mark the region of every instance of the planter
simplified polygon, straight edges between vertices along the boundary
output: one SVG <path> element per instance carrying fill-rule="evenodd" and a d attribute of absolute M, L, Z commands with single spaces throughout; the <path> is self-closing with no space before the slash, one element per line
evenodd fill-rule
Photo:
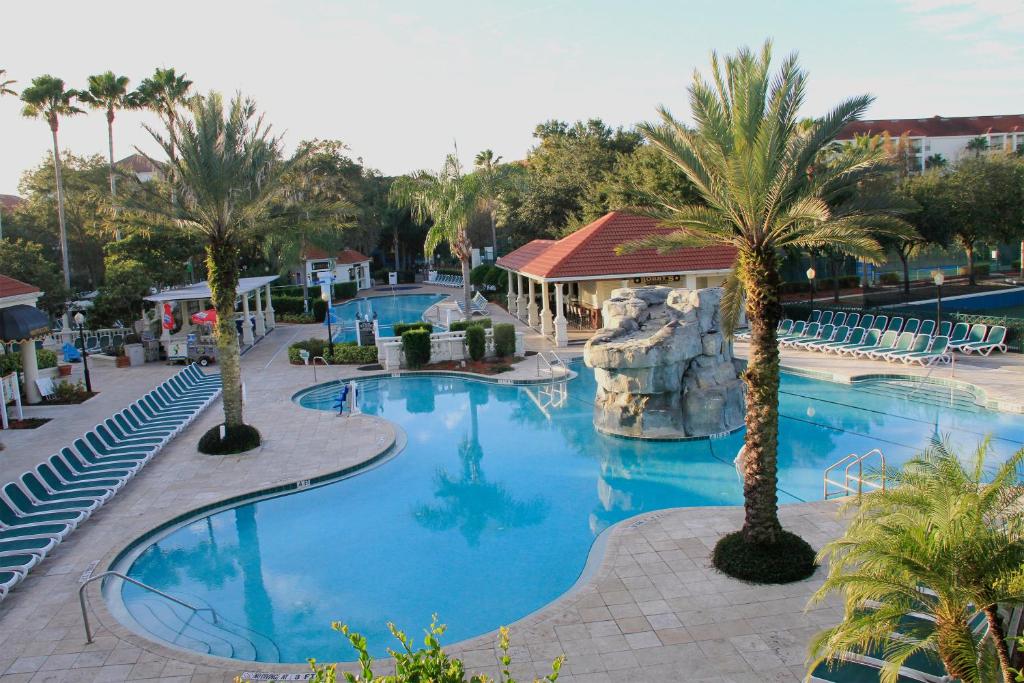
<path fill-rule="evenodd" d="M 122 356 L 116 356 L 116 367 L 121 368 L 126 368 L 132 366 L 131 358 L 126 355 Z"/>
<path fill-rule="evenodd" d="M 58 374 L 59 377 L 67 377 L 71 375 L 73 367 L 69 364 L 62 364 L 57 366 Z"/>
<path fill-rule="evenodd" d="M 125 344 L 125 357 L 129 359 L 131 366 L 139 366 L 145 364 L 145 350 L 143 344 L 139 343 L 134 343 L 130 344 Z"/>

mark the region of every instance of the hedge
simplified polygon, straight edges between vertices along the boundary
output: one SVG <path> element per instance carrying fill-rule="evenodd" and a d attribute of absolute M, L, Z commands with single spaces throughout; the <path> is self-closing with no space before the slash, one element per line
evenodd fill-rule
<path fill-rule="evenodd" d="M 314 298 L 311 302 L 311 308 L 315 321 L 320 322 L 324 322 L 327 308 L 326 302 L 319 298 Z"/>
<path fill-rule="evenodd" d="M 406 330 L 401 336 L 402 340 L 402 346 L 408 367 L 415 369 L 424 366 L 430 362 L 431 350 L 431 333 L 423 329 Z"/>
<path fill-rule="evenodd" d="M 272 299 L 272 303 L 276 314 L 281 314 L 300 315 L 304 313 L 303 300 L 301 296 L 277 296 Z"/>
<path fill-rule="evenodd" d="M 477 266 L 470 271 L 470 283 L 478 287 L 485 284 L 487 276 L 489 275 L 492 268 L 491 264 L 482 264 Z"/>
<path fill-rule="evenodd" d="M 22 372 L 21 356 L 20 352 L 14 352 L 9 350 L 5 353 L 0 355 L 0 375 L 5 375 L 15 371 Z M 57 366 L 57 355 L 53 350 L 36 348 L 37 369 L 45 369 Z"/>
<path fill-rule="evenodd" d="M 508 281 L 508 276 L 506 271 L 495 266 L 492 266 L 484 281 L 484 284 L 492 286 L 499 290 L 503 291 L 507 289 Z"/>
<path fill-rule="evenodd" d="M 470 358 L 474 361 L 482 361 L 486 352 L 486 333 L 484 327 L 479 325 L 471 325 L 466 330 L 465 340 Z"/>
<path fill-rule="evenodd" d="M 352 342 L 348 342 L 334 345 L 334 354 L 332 359 L 332 363 L 337 364 L 371 364 L 378 362 L 378 350 L 376 346 L 359 346 Z"/>
<path fill-rule="evenodd" d="M 336 283 L 333 288 L 333 294 L 332 294 L 334 301 L 349 299 L 356 297 L 358 292 L 357 285 L 355 282 L 345 282 L 343 283 Z"/>
<path fill-rule="evenodd" d="M 514 325 L 510 323 L 500 323 L 493 326 L 493 335 L 496 355 L 503 358 L 514 355 L 516 343 Z"/>
<path fill-rule="evenodd" d="M 393 332 L 393 336 L 401 337 L 404 332 L 415 329 L 424 329 L 432 333 L 433 331 L 433 326 L 430 322 L 421 321 L 419 322 L 406 323 L 402 322 L 392 324 Z"/>
<path fill-rule="evenodd" d="M 310 360 L 316 357 L 326 357 L 327 343 L 325 339 L 311 338 L 310 339 L 299 341 L 290 345 L 288 351 L 289 360 L 293 363 L 302 363 L 300 351 L 304 350 L 309 352 Z"/>
<path fill-rule="evenodd" d="M 449 331 L 455 332 L 458 331 L 464 331 L 471 326 L 479 325 L 485 329 L 490 329 L 492 326 L 492 320 L 489 318 L 478 318 L 476 319 L 471 319 L 456 321 L 449 326 Z"/>

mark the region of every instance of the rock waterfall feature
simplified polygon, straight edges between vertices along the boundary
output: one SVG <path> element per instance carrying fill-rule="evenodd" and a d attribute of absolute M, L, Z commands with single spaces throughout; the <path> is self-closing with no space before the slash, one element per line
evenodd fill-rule
<path fill-rule="evenodd" d="M 602 307 L 603 327 L 586 344 L 583 361 L 594 370 L 598 386 L 595 406 L 594 423 L 596 428 L 607 433 L 640 438 L 665 439 L 712 436 L 736 430 L 743 425 L 745 412 L 745 385 L 738 375 L 738 368 L 720 330 L 721 288 L 677 289 L 660 286 L 615 289 Z"/>

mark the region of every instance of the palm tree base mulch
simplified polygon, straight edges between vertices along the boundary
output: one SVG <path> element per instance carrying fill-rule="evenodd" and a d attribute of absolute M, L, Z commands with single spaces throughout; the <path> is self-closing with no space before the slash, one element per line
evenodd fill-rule
<path fill-rule="evenodd" d="M 261 445 L 261 435 L 255 427 L 245 424 L 226 428 L 223 440 L 220 435 L 221 425 L 217 425 L 206 432 L 200 439 L 197 448 L 202 453 L 212 455 L 224 455 L 237 454 L 257 448 Z"/>
<path fill-rule="evenodd" d="M 21 420 L 9 420 L 8 429 L 35 429 L 50 421 L 50 418 L 28 418 Z"/>
<path fill-rule="evenodd" d="M 809 577 L 816 571 L 815 551 L 806 541 L 791 532 L 782 531 L 776 543 L 756 543 L 747 541 L 741 532 L 737 531 L 723 537 L 715 546 L 712 557 L 712 562 L 716 569 L 727 575 L 747 582 L 763 584 L 778 584 L 799 581 Z"/>

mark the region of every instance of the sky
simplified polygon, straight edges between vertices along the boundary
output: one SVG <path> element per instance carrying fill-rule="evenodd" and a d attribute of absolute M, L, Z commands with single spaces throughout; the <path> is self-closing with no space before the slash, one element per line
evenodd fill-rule
<path fill-rule="evenodd" d="M 688 120 L 686 89 L 696 69 L 706 73 L 712 50 L 728 53 L 743 45 L 757 46 L 771 37 L 778 58 L 795 50 L 810 77 L 804 115 L 820 115 L 844 98 L 868 92 L 877 98 L 866 118 L 917 117 L 1024 113 L 1024 3 L 1020 0 L 730 0 L 646 0 L 577 2 L 542 0 L 452 2 L 313 0 L 176 0 L 172 3 L 54 1 L 5 3 L 0 63 L 17 90 L 45 72 L 63 78 L 70 87 L 84 87 L 88 75 L 109 70 L 131 77 L 133 87 L 157 67 L 173 67 L 193 80 L 197 91 L 241 92 L 253 98 L 291 149 L 302 138 L 340 139 L 366 164 L 390 175 L 439 166 L 457 142 L 460 158 L 470 165 L 476 152 L 489 147 L 508 161 L 526 156 L 536 124 L 554 118 L 570 121 L 598 117 L 617 127 L 652 119 L 659 104 Z M 16 193 L 21 172 L 40 163 L 52 144 L 45 122 L 22 118 L 16 97 L 0 97 L 0 193 Z M 106 123 L 100 111 L 61 122 L 61 148 L 78 154 L 106 154 Z M 115 122 L 115 154 L 120 159 L 139 148 L 156 153 L 143 124 L 160 125 L 153 115 L 124 111 Z"/>

